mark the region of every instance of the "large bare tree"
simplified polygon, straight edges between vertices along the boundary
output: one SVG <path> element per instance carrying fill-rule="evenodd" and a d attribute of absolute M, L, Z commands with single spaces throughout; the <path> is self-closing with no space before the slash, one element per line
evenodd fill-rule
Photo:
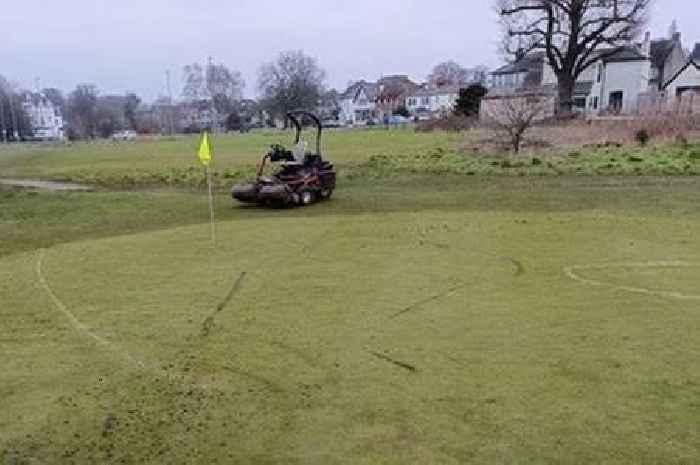
<path fill-rule="evenodd" d="M 258 87 L 263 107 L 272 114 L 285 119 L 286 112 L 299 108 L 315 110 L 318 105 L 324 90 L 323 86 L 326 74 L 324 70 L 320 68 L 315 59 L 306 55 L 301 50 L 281 53 L 275 62 L 266 63 L 259 69 Z"/>
<path fill-rule="evenodd" d="M 80 84 L 69 95 L 67 104 L 69 129 L 71 135 L 85 139 L 89 139 L 94 138 L 97 134 L 98 104 L 98 91 L 96 86 L 89 84 Z"/>
<path fill-rule="evenodd" d="M 495 0 L 504 32 L 504 47 L 509 54 L 518 51 L 528 53 L 535 50 L 544 51 L 547 62 L 557 77 L 559 98 L 559 112 L 566 115 L 571 113 L 576 80 L 584 71 L 598 60 L 612 55 L 639 36 L 652 0 Z"/>
<path fill-rule="evenodd" d="M 241 100 L 245 82 L 240 72 L 233 70 L 222 64 L 216 64 L 210 61 L 206 68 L 205 79 L 205 83 L 207 92 L 212 99 L 214 107 L 219 114 L 224 115 L 228 115 L 234 110 L 236 103 Z"/>
<path fill-rule="evenodd" d="M 465 85 L 468 81 L 468 71 L 456 62 L 451 60 L 436 65 L 433 70 L 428 79 L 431 85 L 432 86 L 437 88 L 447 86 L 460 86 Z"/>

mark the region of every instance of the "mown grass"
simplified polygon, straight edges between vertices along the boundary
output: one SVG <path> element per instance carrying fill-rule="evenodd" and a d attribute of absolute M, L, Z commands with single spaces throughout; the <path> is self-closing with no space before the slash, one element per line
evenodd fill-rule
<path fill-rule="evenodd" d="M 196 192 L 3 193 L 0 201 L 0 464 L 81 463 L 402 464 L 408 463 L 685 464 L 699 461 L 700 369 L 697 301 L 654 294 L 654 289 L 694 296 L 700 271 L 698 179 L 690 177 L 479 177 L 403 174 L 385 178 L 344 180 L 332 202 L 305 209 L 278 211 L 234 207 L 223 194 L 217 198 L 219 245 L 213 250 L 208 239 L 206 197 Z M 609 268 L 583 270 L 583 278 L 606 283 L 593 287 L 566 277 L 567 266 L 609 263 Z M 41 283 L 52 293 L 84 326 L 74 327 Z M 653 261 L 683 261 L 684 268 L 653 267 Z M 223 309 L 217 310 L 244 273 L 238 289 Z M 650 288 L 651 294 L 628 292 L 623 287 Z M 110 343 L 100 346 L 86 330 Z"/>

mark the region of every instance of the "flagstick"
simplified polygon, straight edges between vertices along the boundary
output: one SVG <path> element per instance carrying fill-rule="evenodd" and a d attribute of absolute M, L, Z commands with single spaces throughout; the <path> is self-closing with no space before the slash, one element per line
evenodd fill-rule
<path fill-rule="evenodd" d="M 216 230 L 215 226 L 214 205 L 214 201 L 213 197 L 212 188 L 211 173 L 209 169 L 209 164 L 205 165 L 208 188 L 209 207 L 210 213 L 210 223 L 211 237 L 212 243 L 214 248 L 216 248 Z"/>

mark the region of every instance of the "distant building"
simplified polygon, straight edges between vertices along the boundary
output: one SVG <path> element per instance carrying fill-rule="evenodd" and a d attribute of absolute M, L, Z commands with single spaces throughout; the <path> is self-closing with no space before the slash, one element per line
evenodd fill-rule
<path fill-rule="evenodd" d="M 23 107 L 30 121 L 33 137 L 38 140 L 64 140 L 65 136 L 64 131 L 64 121 L 63 116 L 59 108 L 54 105 L 44 94 L 27 92 L 24 98 Z"/>
<path fill-rule="evenodd" d="M 179 126 L 183 128 L 187 132 L 198 132 L 204 129 L 209 129 L 213 131 L 220 131 L 225 125 L 225 120 L 227 115 L 220 115 L 215 108 L 212 99 L 207 97 L 192 101 L 184 102 L 181 106 Z"/>
<path fill-rule="evenodd" d="M 406 107 L 412 116 L 421 117 L 433 117 L 445 113 L 453 111 L 456 103 L 459 97 L 459 93 L 461 86 L 445 86 L 434 88 L 430 88 L 424 86 L 409 94 L 406 99 Z"/>
<path fill-rule="evenodd" d="M 421 87 L 412 81 L 405 75 L 394 75 L 384 77 L 379 80 L 376 85 L 376 94 L 375 98 L 378 116 L 381 122 L 391 116 L 400 108 L 405 106 L 406 102 L 406 98 Z"/>
<path fill-rule="evenodd" d="M 593 115 L 610 113 L 615 114 L 636 112 L 640 107 L 641 103 L 656 97 L 670 77 L 676 74 L 686 61 L 679 33 L 674 33 L 672 37 L 652 41 L 648 32 L 642 43 L 631 44 L 614 49 L 602 49 L 597 52 L 598 60 L 593 62 L 577 79 L 573 97 L 575 110 Z M 531 92 L 557 94 L 557 78 L 547 62 L 544 52 L 539 51 L 516 57 L 515 61 L 496 70 L 490 74 L 489 84 L 490 90 L 487 98 L 499 98 Z"/>
<path fill-rule="evenodd" d="M 345 92 L 340 96 L 340 108 L 339 119 L 345 123 L 355 125 L 365 125 L 370 122 L 381 123 L 387 118 L 406 105 L 406 98 L 420 88 L 419 84 L 414 83 L 405 75 L 392 75 L 383 77 L 375 83 L 367 82 L 363 80 L 351 84 Z"/>
<path fill-rule="evenodd" d="M 670 80 L 687 62 L 687 57 L 682 45 L 680 33 L 676 32 L 669 38 L 665 38 L 651 41 L 649 51 L 651 62 L 650 86 L 662 90 L 664 84 Z M 650 34 L 647 33 L 646 40 L 650 40 Z"/>
<path fill-rule="evenodd" d="M 340 120 L 344 123 L 354 125 L 364 125 L 371 121 L 376 121 L 378 118 L 378 114 L 376 102 L 377 88 L 376 84 L 361 80 L 350 85 L 346 91 L 340 96 Z"/>
<path fill-rule="evenodd" d="M 681 110 L 700 114 L 700 43 L 696 43 L 693 51 L 683 66 L 662 86 L 670 105 L 676 107 Z"/>

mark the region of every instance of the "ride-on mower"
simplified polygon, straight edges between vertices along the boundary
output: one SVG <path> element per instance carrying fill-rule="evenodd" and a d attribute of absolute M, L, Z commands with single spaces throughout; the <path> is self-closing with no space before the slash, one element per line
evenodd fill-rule
<path fill-rule="evenodd" d="M 329 162 L 322 159 L 321 149 L 322 123 L 316 115 L 305 111 L 296 111 L 286 114 L 288 118 L 296 128 L 295 149 L 290 151 L 278 144 L 272 146 L 270 150 L 263 158 L 259 166 L 256 179 L 245 185 L 235 186 L 232 190 L 232 198 L 244 203 L 264 205 L 274 207 L 297 206 L 305 206 L 331 197 L 336 184 L 336 175 L 333 165 Z M 317 127 L 316 146 L 316 153 L 306 152 L 305 144 L 301 139 L 303 118 L 310 120 Z M 273 163 L 281 163 L 282 169 L 271 176 L 264 176 L 263 171 L 268 160 Z"/>

